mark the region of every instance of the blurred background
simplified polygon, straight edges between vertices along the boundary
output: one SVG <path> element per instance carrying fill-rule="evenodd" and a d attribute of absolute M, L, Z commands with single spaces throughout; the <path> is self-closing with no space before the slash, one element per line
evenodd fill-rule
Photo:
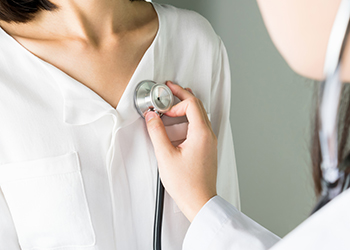
<path fill-rule="evenodd" d="M 280 236 L 284 236 L 304 220 L 308 216 L 315 201 L 313 191 L 311 171 L 311 161 L 309 156 L 310 134 L 310 127 L 313 111 L 314 82 L 297 75 L 287 65 L 274 46 L 263 23 L 256 1 L 236 0 L 157 0 L 158 3 L 164 3 L 198 12 L 209 20 L 217 34 L 221 37 L 225 44 L 230 58 L 232 81 L 231 122 L 235 147 L 241 197 L 242 211 L 262 225 Z"/>

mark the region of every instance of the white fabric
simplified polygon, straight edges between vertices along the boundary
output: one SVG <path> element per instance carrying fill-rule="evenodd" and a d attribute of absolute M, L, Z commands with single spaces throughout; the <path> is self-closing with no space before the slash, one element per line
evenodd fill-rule
<path fill-rule="evenodd" d="M 183 250 L 263 250 L 268 249 L 276 243 L 280 239 L 278 237 L 261 226 L 240 212 L 232 205 L 219 196 L 216 196 L 206 203 L 193 220 L 185 238 L 183 246 Z"/>
<path fill-rule="evenodd" d="M 342 250 L 346 250 L 350 249 L 349 237 L 350 233 L 350 218 L 349 214 L 350 202 L 350 189 L 340 195 L 316 213 L 314 214 L 290 233 L 270 250 L 327 250 L 331 249 Z"/>
<path fill-rule="evenodd" d="M 275 235 L 267 230 L 240 212 L 232 205 L 217 195 L 209 201 L 205 205 L 195 217 L 189 229 L 184 241 L 183 250 L 289 250 L 327 250 L 331 249 L 344 250 L 349 249 L 350 221 L 349 211 L 350 203 L 350 190 L 347 190 L 301 224 L 294 230 L 281 240 Z"/>
<path fill-rule="evenodd" d="M 152 145 L 143 120 L 134 108 L 133 93 L 136 86 L 141 80 L 149 79 L 158 82 L 173 81 L 185 87 L 190 87 L 202 101 L 211 119 L 214 130 L 219 139 L 218 193 L 239 208 L 239 196 L 235 162 L 229 119 L 230 97 L 230 78 L 228 61 L 224 46 L 207 21 L 194 12 L 154 3 L 160 25 L 157 36 L 143 57 L 127 87 L 116 110 L 93 91 L 50 64 L 33 55 L 0 28 L 0 225 L 0 250 L 79 250 L 139 250 L 152 249 L 152 238 L 157 164 Z M 190 224 L 171 198 L 166 194 L 163 227 L 163 246 L 165 250 L 181 249 L 184 237 Z M 174 143 L 178 143 L 185 138 L 187 125 L 185 118 L 164 118 L 167 131 Z"/>

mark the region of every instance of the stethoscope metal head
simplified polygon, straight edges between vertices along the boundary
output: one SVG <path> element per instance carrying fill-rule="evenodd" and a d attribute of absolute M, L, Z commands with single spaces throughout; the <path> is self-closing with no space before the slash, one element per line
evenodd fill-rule
<path fill-rule="evenodd" d="M 144 80 L 139 83 L 136 88 L 134 94 L 134 104 L 136 109 L 140 115 L 144 118 L 147 112 L 152 111 L 157 112 L 160 116 L 164 113 L 170 110 L 173 105 L 174 99 L 172 92 L 169 87 L 164 84 L 160 84 L 150 80 Z"/>

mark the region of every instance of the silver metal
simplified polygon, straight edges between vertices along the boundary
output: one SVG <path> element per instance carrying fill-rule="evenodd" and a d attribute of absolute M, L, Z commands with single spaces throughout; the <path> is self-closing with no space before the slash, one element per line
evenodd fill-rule
<path fill-rule="evenodd" d="M 333 183 L 339 179 L 338 160 L 338 141 L 337 116 L 342 84 L 341 83 L 339 74 L 340 70 L 340 66 L 338 66 L 333 75 L 327 77 L 324 84 L 324 88 L 322 97 L 322 101 L 319 108 L 320 118 L 320 127 L 319 134 L 322 158 L 322 162 L 321 167 L 324 179 L 329 183 Z"/>
<path fill-rule="evenodd" d="M 146 80 L 139 83 L 136 88 L 134 94 L 134 101 L 135 107 L 140 115 L 144 118 L 146 113 L 150 111 L 154 111 L 160 115 L 160 116 L 164 113 L 170 110 L 173 105 L 174 99 L 172 92 L 169 87 L 164 84 L 159 84 L 150 80 Z"/>
<path fill-rule="evenodd" d="M 339 179 L 338 160 L 338 142 L 337 119 L 342 85 L 340 77 L 340 71 L 341 67 L 340 62 L 344 45 L 346 38 L 346 34 L 349 23 L 350 15 L 350 0 L 342 0 L 333 25 L 327 48 L 324 69 L 325 80 L 322 85 L 321 101 L 319 107 L 319 111 L 320 125 L 319 134 L 322 158 L 322 162 L 321 166 L 323 179 L 329 183 L 334 183 Z"/>

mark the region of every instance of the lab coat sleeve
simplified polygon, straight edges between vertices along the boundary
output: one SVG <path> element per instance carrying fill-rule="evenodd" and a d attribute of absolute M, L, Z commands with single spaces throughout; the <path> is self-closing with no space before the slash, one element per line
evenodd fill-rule
<path fill-rule="evenodd" d="M 19 250 L 21 249 L 19 245 L 17 235 L 13 221 L 4 196 L 0 188 L 0 250 Z"/>
<path fill-rule="evenodd" d="M 277 236 L 261 226 L 257 223 L 239 211 L 232 205 L 219 196 L 215 196 L 204 205 L 192 222 L 185 237 L 183 245 L 183 250 L 267 250 L 280 240 Z"/>

